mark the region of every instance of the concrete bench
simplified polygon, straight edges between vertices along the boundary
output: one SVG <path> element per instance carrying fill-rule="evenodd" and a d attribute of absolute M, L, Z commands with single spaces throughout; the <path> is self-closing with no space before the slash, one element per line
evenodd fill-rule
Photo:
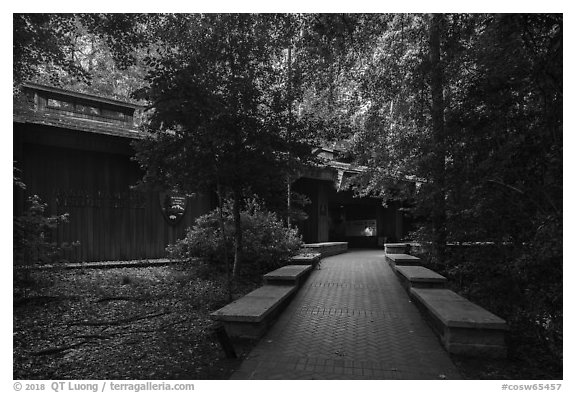
<path fill-rule="evenodd" d="M 320 253 L 322 258 L 347 252 L 348 250 L 348 242 L 325 242 L 323 243 L 317 243 L 305 244 L 303 248 L 310 252 L 316 253 Z"/>
<path fill-rule="evenodd" d="M 212 319 L 219 321 L 223 324 L 229 337 L 234 338 L 241 338 L 256 339 L 261 337 L 266 331 L 274 319 L 288 302 L 292 294 L 296 291 L 297 287 L 288 285 L 266 285 L 253 291 L 239 299 L 210 314 Z"/>
<path fill-rule="evenodd" d="M 442 289 L 411 288 L 410 292 L 414 301 L 424 314 L 434 330 L 439 336 L 443 345 L 448 352 L 461 355 L 497 358 L 505 357 L 507 352 L 505 341 L 505 335 L 508 328 L 504 320 L 450 290 Z"/>
<path fill-rule="evenodd" d="M 447 281 L 445 277 L 429 269 L 422 266 L 403 266 L 397 265 L 395 270 L 403 286 L 408 290 L 411 288 L 444 288 Z"/>
<path fill-rule="evenodd" d="M 290 260 L 290 264 L 295 265 L 310 265 L 314 267 L 317 265 L 321 258 L 321 254 L 319 253 L 305 253 L 294 256 Z"/>
<path fill-rule="evenodd" d="M 385 243 L 384 246 L 385 254 L 406 254 L 409 250 L 409 245 L 406 243 Z"/>
<path fill-rule="evenodd" d="M 312 265 L 287 265 L 268 273 L 263 275 L 264 283 L 267 285 L 282 284 L 287 285 L 294 285 L 298 287 L 302 281 L 306 278 L 307 274 L 312 270 Z"/>
<path fill-rule="evenodd" d="M 409 265 L 416 266 L 421 264 L 420 258 L 413 256 L 405 254 L 386 254 L 385 257 L 389 264 L 393 267 L 400 265 L 404 266 Z"/>

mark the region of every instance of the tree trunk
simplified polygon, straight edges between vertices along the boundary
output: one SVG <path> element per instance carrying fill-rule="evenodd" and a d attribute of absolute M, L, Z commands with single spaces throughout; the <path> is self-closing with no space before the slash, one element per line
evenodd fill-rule
<path fill-rule="evenodd" d="M 234 240 L 234 257 L 233 274 L 233 278 L 236 278 L 238 275 L 239 267 L 242 257 L 242 237 L 241 216 L 240 212 L 241 198 L 241 192 L 236 186 L 233 193 L 233 214 L 235 231 Z"/>
<path fill-rule="evenodd" d="M 289 145 L 291 142 L 292 112 L 292 102 L 291 79 L 291 69 L 292 55 L 291 57 L 292 49 L 290 45 L 288 48 L 288 60 L 287 58 L 288 66 L 287 84 L 288 90 L 287 94 L 288 96 L 288 113 L 287 136 L 287 141 Z M 287 178 L 287 215 L 286 219 L 287 227 L 290 228 L 291 226 L 291 196 L 292 192 L 291 187 L 291 178 L 288 172 Z M 290 171 L 291 167 L 291 151 L 289 148 L 288 153 L 288 171 Z"/>
<path fill-rule="evenodd" d="M 227 281 L 228 301 L 232 303 L 233 297 L 233 278 L 231 274 L 229 261 L 228 254 L 224 220 L 223 211 L 223 201 L 222 186 L 218 181 L 217 187 L 217 191 L 219 206 L 218 205 L 219 213 L 219 223 L 221 234 L 221 239 L 223 252 L 223 256 L 225 263 Z"/>
<path fill-rule="evenodd" d="M 291 180 L 290 173 L 289 175 L 288 173 L 286 183 L 287 181 L 287 214 L 286 219 L 287 227 L 290 228 L 291 226 L 291 193 L 292 195 L 291 186 Z"/>
<path fill-rule="evenodd" d="M 444 17 L 443 14 L 433 14 L 430 21 L 429 37 L 431 70 L 430 81 L 432 104 L 431 109 L 433 144 L 432 180 L 434 188 L 432 215 L 433 231 L 433 243 L 436 256 L 441 263 L 445 260 L 446 241 L 446 192 L 445 188 L 446 178 L 445 168 L 446 150 L 444 119 L 443 74 L 443 68 L 441 61 L 440 32 Z"/>

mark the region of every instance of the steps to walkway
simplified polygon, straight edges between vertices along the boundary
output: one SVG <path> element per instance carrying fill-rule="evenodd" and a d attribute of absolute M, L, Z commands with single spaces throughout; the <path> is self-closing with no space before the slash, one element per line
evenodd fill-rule
<path fill-rule="evenodd" d="M 402 284 L 408 291 L 412 288 L 444 288 L 447 281 L 445 277 L 429 269 L 422 266 L 406 266 L 396 265 L 395 270 Z"/>
<path fill-rule="evenodd" d="M 415 302 L 429 320 L 432 327 L 439 336 L 443 345 L 448 352 L 461 355 L 497 358 L 505 357 L 507 352 L 505 342 L 505 335 L 508 328 L 504 320 L 450 290 L 446 289 L 411 288 L 410 293 Z"/>
<path fill-rule="evenodd" d="M 339 254 L 344 253 L 348 251 L 348 242 L 326 242 L 322 243 L 315 243 L 305 244 L 303 248 L 311 252 L 316 253 L 320 253 L 322 258 Z"/>
<path fill-rule="evenodd" d="M 292 285 L 299 287 L 302 282 L 306 277 L 308 273 L 312 270 L 312 265 L 288 265 L 268 273 L 263 276 L 264 282 L 267 285 L 281 284 Z"/>
<path fill-rule="evenodd" d="M 393 268 L 398 265 L 404 266 L 409 265 L 415 266 L 421 264 L 420 258 L 406 254 L 386 254 L 385 257 L 388 262 Z"/>
<path fill-rule="evenodd" d="M 229 337 L 234 338 L 242 338 L 255 339 L 259 338 L 264 334 L 275 317 L 285 304 L 291 295 L 297 290 L 297 286 L 285 285 L 266 285 L 253 291 L 241 298 L 212 313 L 211 317 L 215 320 L 222 322 Z"/>

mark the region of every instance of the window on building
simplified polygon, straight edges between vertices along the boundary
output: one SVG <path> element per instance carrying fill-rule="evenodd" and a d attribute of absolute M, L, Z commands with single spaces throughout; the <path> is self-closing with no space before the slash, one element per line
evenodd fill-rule
<path fill-rule="evenodd" d="M 46 109 L 52 111 L 65 111 L 69 115 L 77 114 L 77 117 L 87 118 L 92 120 L 105 121 L 110 121 L 114 120 L 128 123 L 132 123 L 132 116 L 127 114 L 112 107 L 105 108 L 98 105 L 98 103 L 91 104 L 90 102 L 84 102 L 82 103 L 74 102 L 74 99 L 67 101 L 64 99 L 46 97 Z"/>
<path fill-rule="evenodd" d="M 99 115 L 100 113 L 100 108 L 95 107 L 91 106 L 88 106 L 80 104 L 76 104 L 75 108 L 77 112 L 86 114 L 91 115 Z"/>
<path fill-rule="evenodd" d="M 125 116 L 124 117 L 124 113 L 112 110 L 106 109 L 102 109 L 102 116 L 113 119 L 124 120 Z"/>
<path fill-rule="evenodd" d="M 52 108 L 71 111 L 74 111 L 74 104 L 70 102 L 54 99 L 48 99 L 47 106 Z"/>

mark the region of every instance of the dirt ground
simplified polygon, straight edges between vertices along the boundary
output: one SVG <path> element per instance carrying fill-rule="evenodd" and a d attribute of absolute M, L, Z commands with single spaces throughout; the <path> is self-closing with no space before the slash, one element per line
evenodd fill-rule
<path fill-rule="evenodd" d="M 15 286 L 13 314 L 13 379 L 227 379 L 239 364 L 245 348 L 238 348 L 239 359 L 231 360 L 226 358 L 213 332 L 213 323 L 209 317 L 209 312 L 228 303 L 222 280 L 199 279 L 191 268 L 181 265 L 157 267 L 34 271 L 27 286 Z M 248 292 L 250 287 L 242 287 L 239 292 Z"/>

